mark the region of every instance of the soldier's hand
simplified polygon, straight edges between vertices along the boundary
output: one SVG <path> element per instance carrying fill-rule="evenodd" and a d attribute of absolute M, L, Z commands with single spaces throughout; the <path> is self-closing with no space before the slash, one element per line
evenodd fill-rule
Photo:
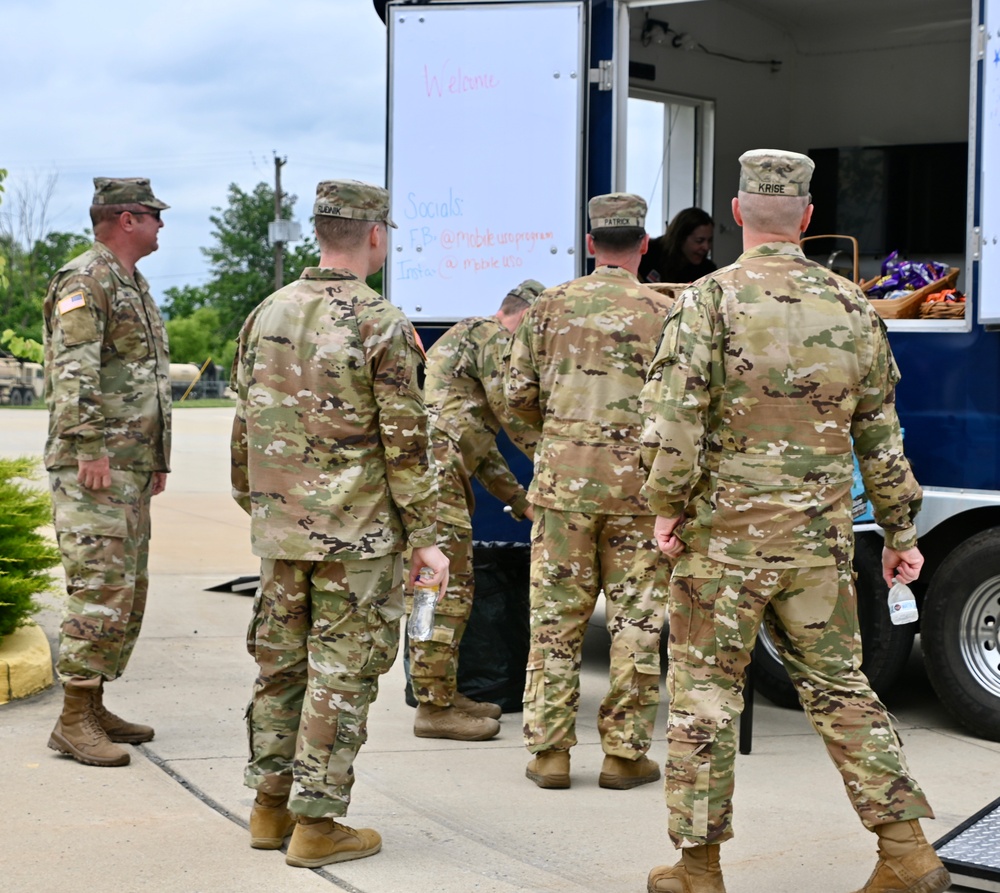
<path fill-rule="evenodd" d="M 104 456 L 98 459 L 92 460 L 78 459 L 78 484 L 85 489 L 97 491 L 107 489 L 111 486 L 110 464 L 108 456 Z"/>
<path fill-rule="evenodd" d="M 151 495 L 155 496 L 161 493 L 165 490 L 167 478 L 167 474 L 164 472 L 154 472 L 152 476 L 152 488 Z"/>
<path fill-rule="evenodd" d="M 901 551 L 883 547 L 882 559 L 883 575 L 887 585 L 891 587 L 895 581 L 907 584 L 917 580 L 924 561 L 922 554 L 917 547 Z"/>
<path fill-rule="evenodd" d="M 654 527 L 654 535 L 657 545 L 662 553 L 672 558 L 676 557 L 685 549 L 685 545 L 675 533 L 683 517 L 668 518 L 661 516 L 657 516 Z"/>
<path fill-rule="evenodd" d="M 524 510 L 523 517 L 531 522 L 534 520 L 534 514 L 533 507 L 534 506 L 530 505 Z"/>
<path fill-rule="evenodd" d="M 420 569 L 424 567 L 432 568 L 434 575 L 429 581 L 423 581 L 439 588 L 439 601 L 446 589 L 449 577 L 449 560 L 438 547 L 435 545 L 413 549 L 410 562 L 409 583 L 409 589 L 412 589 L 419 575 Z"/>

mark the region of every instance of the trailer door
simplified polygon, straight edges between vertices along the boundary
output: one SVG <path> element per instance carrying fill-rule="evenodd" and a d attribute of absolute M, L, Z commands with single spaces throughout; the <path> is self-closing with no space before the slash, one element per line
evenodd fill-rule
<path fill-rule="evenodd" d="M 1000 325 L 1000 163 L 1000 19 L 1000 0 L 974 0 L 973 29 L 972 112 L 970 116 L 973 132 L 970 145 L 974 147 L 970 183 L 970 202 L 973 243 L 970 249 L 970 268 L 973 272 L 972 296 L 978 307 L 978 319 L 981 324 Z"/>
<path fill-rule="evenodd" d="M 493 315 L 508 290 L 530 277 L 550 286 L 581 275 L 583 263 L 584 142 L 589 71 L 586 61 L 587 3 L 583 0 L 528 2 L 409 5 L 389 3 L 387 15 L 389 41 L 387 178 L 397 230 L 391 232 L 385 275 L 387 296 L 414 321 L 450 322 L 473 315 Z"/>

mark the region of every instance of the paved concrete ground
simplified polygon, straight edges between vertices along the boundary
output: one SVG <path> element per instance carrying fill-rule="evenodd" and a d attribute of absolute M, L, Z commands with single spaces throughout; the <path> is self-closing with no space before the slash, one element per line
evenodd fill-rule
<path fill-rule="evenodd" d="M 243 644 L 251 603 L 247 596 L 206 591 L 207 587 L 257 570 L 249 549 L 247 520 L 229 497 L 227 441 L 230 410 L 183 408 L 175 412 L 175 466 L 165 493 L 154 501 L 151 599 L 144 631 L 126 676 L 108 688 L 108 704 L 127 717 L 156 724 L 155 741 L 132 749 L 132 765 L 114 770 L 84 767 L 45 747 L 62 699 L 58 690 L 0 707 L 0 892 L 45 893 L 69 889 L 141 893 L 221 893 L 235 890 L 340 891 L 355 893 L 608 893 L 643 890 L 650 866 L 675 860 L 665 836 L 666 812 L 658 783 L 623 792 L 601 790 L 596 784 L 602 756 L 594 720 L 606 673 L 607 634 L 593 627 L 586 643 L 579 745 L 573 752 L 573 788 L 544 792 L 526 780 L 518 714 L 505 714 L 501 736 L 488 743 L 419 740 L 411 734 L 413 711 L 404 704 L 402 662 L 396 661 L 370 714 L 370 739 L 358 759 L 350 823 L 378 828 L 385 841 L 381 854 L 315 871 L 285 867 L 281 853 L 251 850 L 245 828 L 253 794 L 241 785 L 246 746 L 243 712 L 255 670 Z M 738 758 L 735 839 L 723 851 L 729 893 L 833 893 L 860 888 L 874 863 L 874 839 L 857 821 L 822 747 L 801 714 L 757 701 L 753 754 Z M 998 796 L 1000 745 L 972 738 L 955 725 L 935 700 L 916 654 L 901 690 L 891 701 L 911 765 L 939 814 L 927 827 L 928 837 L 936 839 Z M 39 454 L 44 436 L 45 413 L 0 408 L 0 455 Z M 53 644 L 58 626 L 57 598 L 39 619 Z M 664 761 L 663 711 L 651 757 Z"/>

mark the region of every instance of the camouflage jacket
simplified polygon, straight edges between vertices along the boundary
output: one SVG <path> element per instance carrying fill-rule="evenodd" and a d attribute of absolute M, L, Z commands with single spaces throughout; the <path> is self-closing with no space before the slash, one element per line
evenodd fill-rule
<path fill-rule="evenodd" d="M 644 492 L 658 515 L 687 517 L 680 535 L 692 550 L 726 563 L 757 567 L 815 566 L 850 561 L 853 545 L 850 492 L 853 474 L 852 437 L 868 494 L 891 547 L 904 549 L 916 544 L 913 520 L 922 496 L 904 454 L 894 398 L 898 374 L 881 319 L 857 287 L 805 258 L 796 244 L 777 242 L 747 251 L 732 265 L 707 276 L 684 291 L 669 317 L 644 392 L 643 460 L 650 469 Z"/>
<path fill-rule="evenodd" d="M 45 353 L 45 392 L 49 413 L 49 427 L 44 456 L 46 468 L 76 466 L 78 459 L 90 460 L 108 456 L 112 468 L 139 471 L 169 471 L 171 435 L 171 402 L 168 341 L 164 324 L 144 278 L 137 270 L 132 277 L 108 247 L 97 241 L 88 251 L 63 266 L 53 278 L 43 305 Z"/>
<path fill-rule="evenodd" d="M 454 325 L 428 350 L 425 392 L 430 420 L 435 431 L 451 439 L 458 447 L 466 475 L 475 476 L 492 495 L 511 507 L 516 517 L 521 517 L 528 503 L 525 491 L 512 472 L 496 444 L 496 437 L 502 425 L 516 446 L 532 457 L 537 440 L 535 432 L 509 413 L 503 395 L 503 352 L 511 336 L 496 317 L 472 317 Z M 439 482 L 443 492 L 448 483 L 441 474 Z"/>
<path fill-rule="evenodd" d="M 651 290 L 624 268 L 603 266 L 586 276 L 544 292 L 523 318 L 510 343 L 505 391 L 510 410 L 541 434 L 529 496 L 533 504 L 570 511 L 633 515 L 652 513 L 640 490 L 645 477 L 640 462 L 641 417 L 639 410 L 639 395 L 672 299 Z"/>
<path fill-rule="evenodd" d="M 261 557 L 313 561 L 375 557 L 435 543 L 434 514 L 437 490 L 430 458 L 427 417 L 417 377 L 422 359 L 411 324 L 401 312 L 345 269 L 307 268 L 300 279 L 269 296 L 249 315 L 241 331 L 232 376 L 238 398 L 231 445 L 233 496 L 250 515 L 253 552 Z"/>

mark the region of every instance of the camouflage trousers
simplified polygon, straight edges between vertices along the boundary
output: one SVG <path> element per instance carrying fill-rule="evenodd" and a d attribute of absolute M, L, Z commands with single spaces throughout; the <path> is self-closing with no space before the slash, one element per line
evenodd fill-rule
<path fill-rule="evenodd" d="M 604 753 L 634 760 L 649 749 L 659 700 L 659 645 L 670 564 L 653 543 L 653 516 L 625 516 L 567 512 L 536 506 L 532 530 L 530 585 L 530 645 L 524 701 L 524 739 L 529 752 L 571 748 L 577 741 L 575 728 L 580 696 L 579 679 L 583 638 L 600 590 L 605 594 L 607 627 L 611 637 L 609 689 L 599 708 L 598 725 Z"/>
<path fill-rule="evenodd" d="M 111 485 L 107 490 L 91 491 L 77 485 L 77 469 L 69 467 L 49 471 L 54 524 L 65 573 L 68 598 L 60 632 L 60 642 L 56 670 L 62 683 L 74 678 L 116 679 L 124 672 L 139 635 L 148 592 L 148 554 L 150 530 L 151 473 L 111 469 Z"/>
<path fill-rule="evenodd" d="M 468 623 L 473 604 L 474 582 L 472 530 L 438 521 L 437 544 L 450 560 L 448 587 L 435 607 L 434 626 L 431 641 L 409 640 L 409 660 L 411 683 L 414 695 L 419 702 L 445 706 L 450 705 L 457 690 L 457 670 L 459 646 Z"/>
<path fill-rule="evenodd" d="M 734 721 L 742 710 L 745 673 L 761 623 L 765 622 L 815 730 L 821 735 L 857 813 L 869 829 L 882 824 L 934 816 L 923 793 L 910 775 L 889 715 L 860 670 L 861 648 L 852 571 L 850 565 L 781 569 L 744 568 L 721 563 L 694 553 L 679 557 L 669 589 L 668 748 L 665 781 L 669 836 L 676 847 L 722 842 L 732 837 L 731 818 L 737 736 Z"/>
<path fill-rule="evenodd" d="M 398 650 L 403 601 L 401 555 L 369 559 L 319 562 L 266 559 L 261 560 L 261 579 L 247 636 L 247 648 L 259 667 L 247 716 L 250 757 L 243 780 L 248 787 L 274 795 L 290 795 L 289 808 L 294 814 L 317 817 L 346 815 L 354 779 L 353 761 L 367 738 L 367 715 L 378 690 L 378 677 L 390 669 Z"/>

